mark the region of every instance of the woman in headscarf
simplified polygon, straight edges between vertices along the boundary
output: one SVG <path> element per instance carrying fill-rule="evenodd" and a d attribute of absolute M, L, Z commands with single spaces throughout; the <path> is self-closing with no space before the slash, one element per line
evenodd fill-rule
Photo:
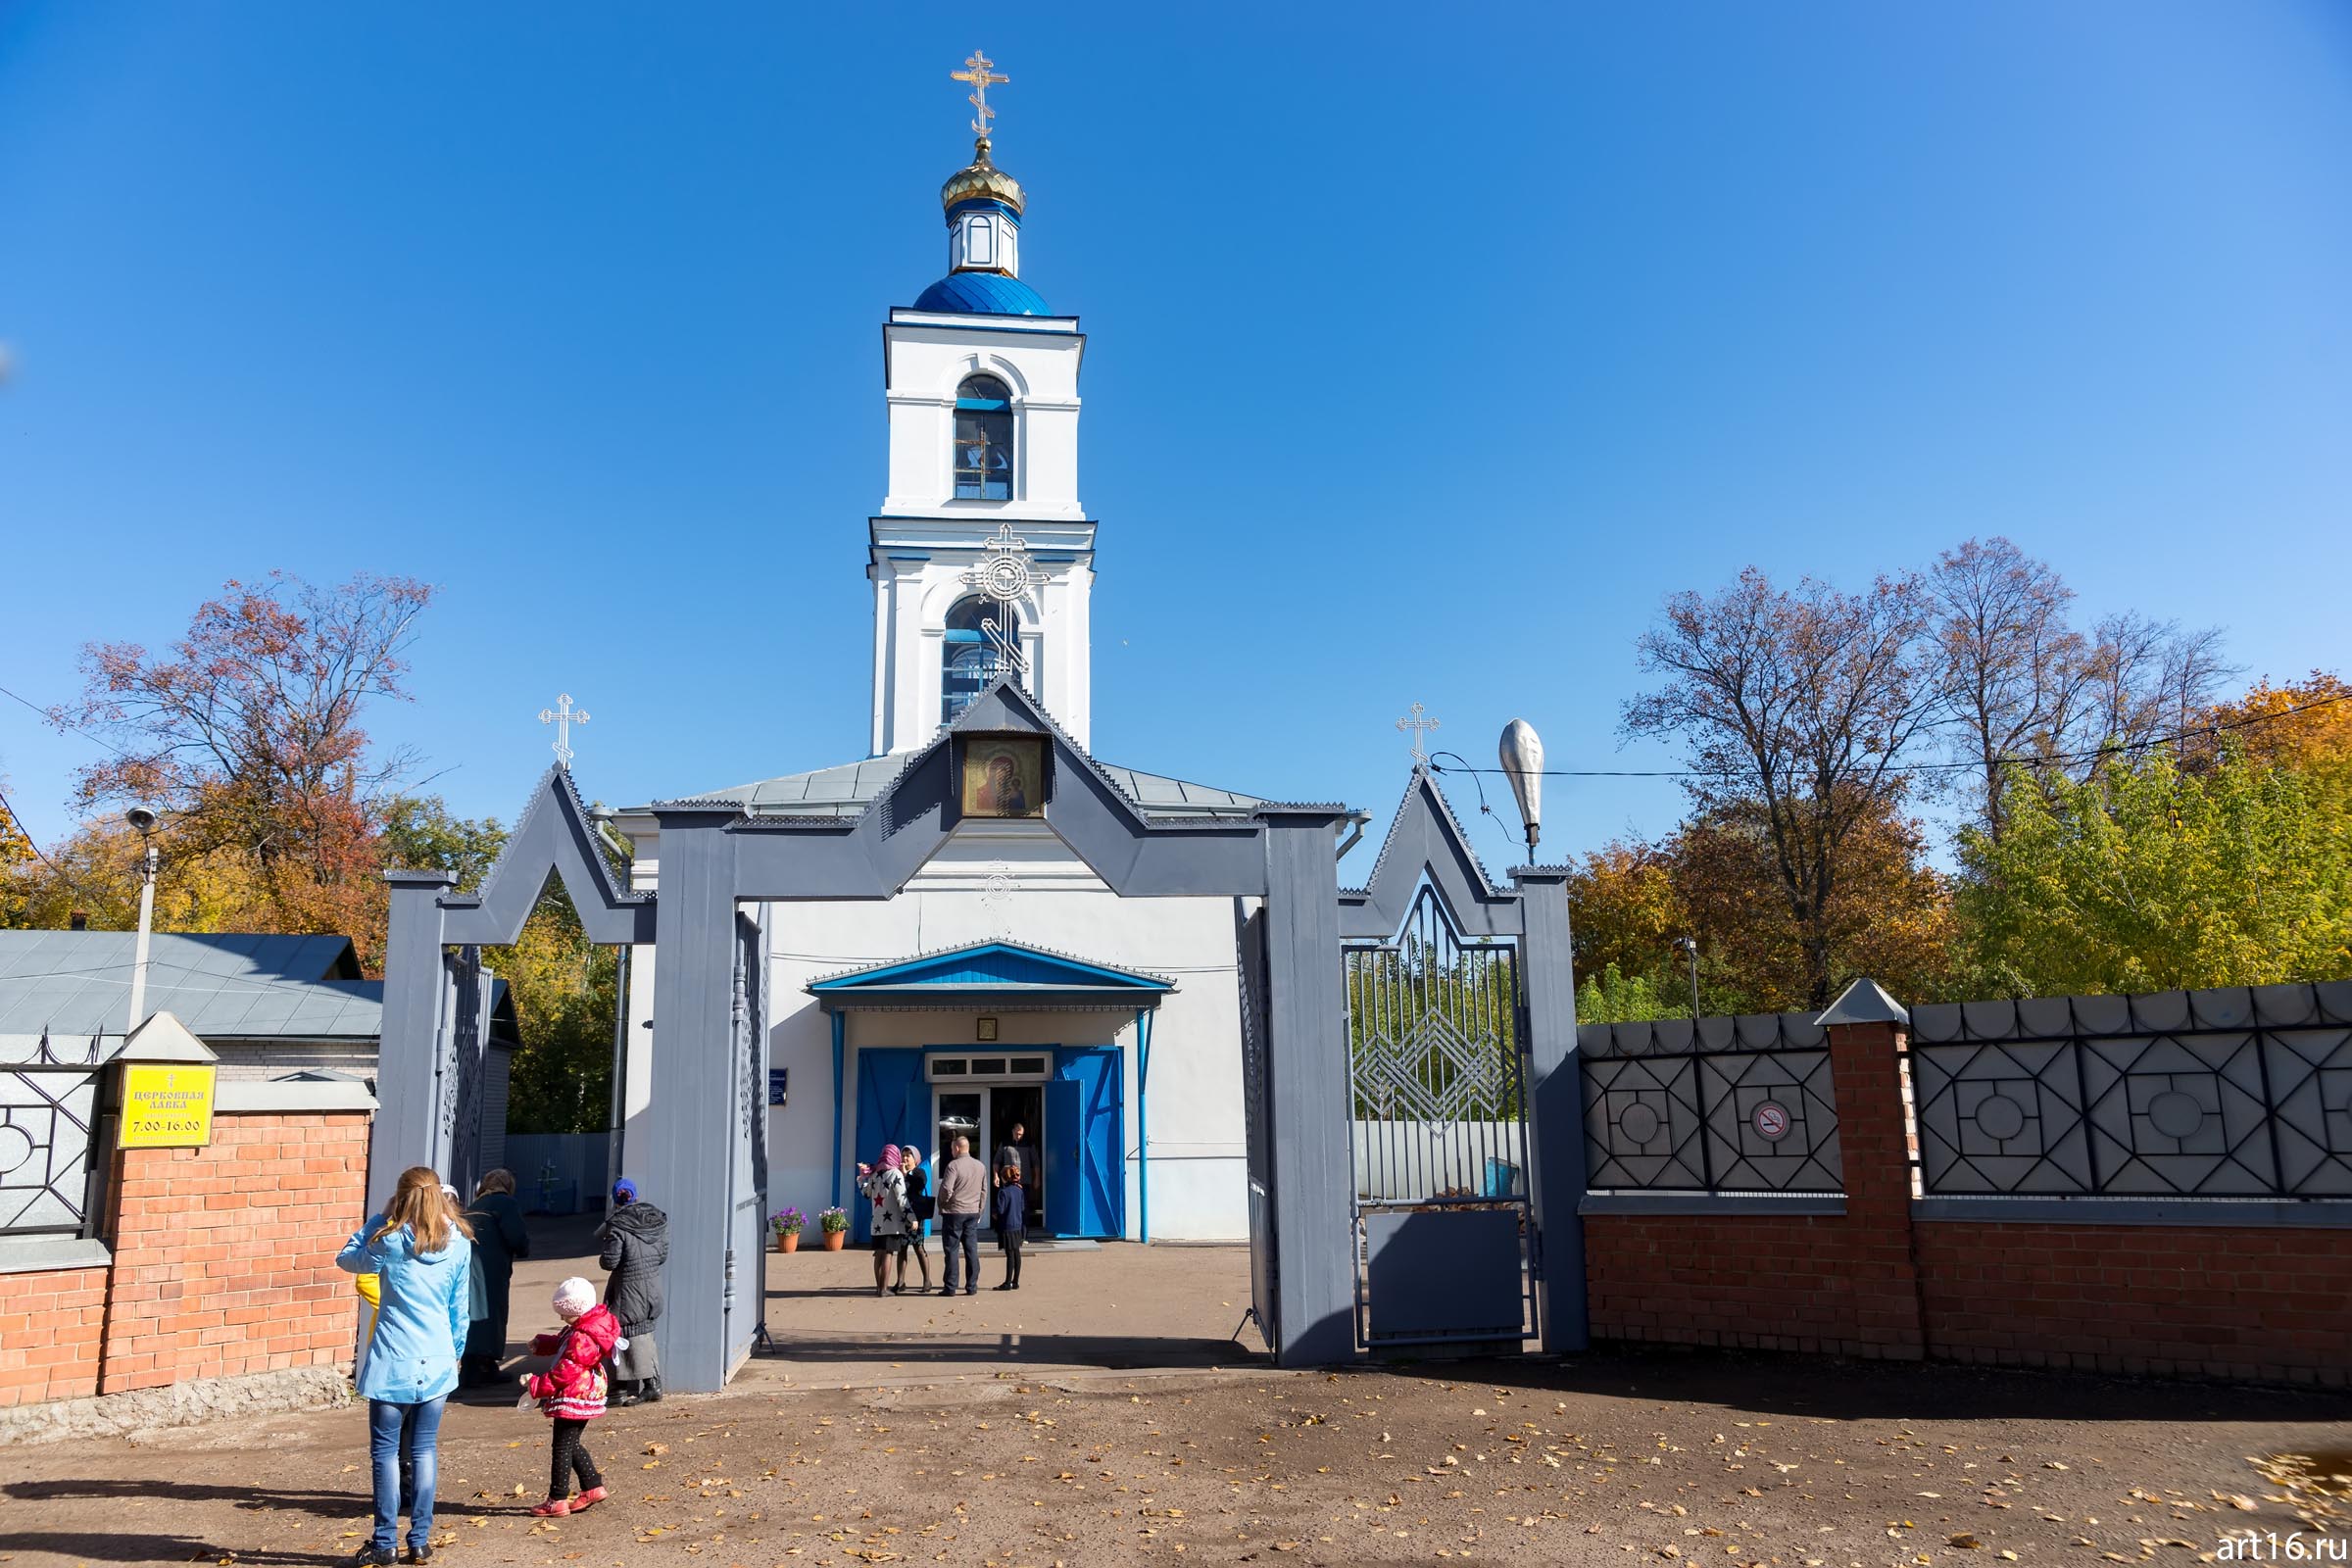
<path fill-rule="evenodd" d="M 901 1149 L 893 1143 L 882 1146 L 879 1166 L 859 1165 L 859 1189 L 872 1202 L 871 1233 L 876 1296 L 889 1295 L 887 1276 L 890 1258 L 902 1255 L 910 1222 L 906 1207 Z"/>
<path fill-rule="evenodd" d="M 906 1244 L 900 1255 L 894 1294 L 904 1294 L 906 1289 L 907 1256 L 911 1254 L 920 1271 L 923 1292 L 928 1295 L 932 1283 L 924 1242 L 924 1226 L 933 1213 L 933 1201 L 929 1189 L 929 1177 L 918 1149 L 910 1145 L 902 1148 L 902 1172 L 905 1180 L 907 1220 Z"/>
<path fill-rule="evenodd" d="M 511 1284 L 514 1260 L 529 1257 L 528 1238 L 513 1173 L 502 1167 L 484 1174 L 466 1215 L 474 1232 L 475 1294 L 483 1308 L 470 1322 L 461 1375 L 467 1387 L 499 1383 L 508 1342 Z"/>

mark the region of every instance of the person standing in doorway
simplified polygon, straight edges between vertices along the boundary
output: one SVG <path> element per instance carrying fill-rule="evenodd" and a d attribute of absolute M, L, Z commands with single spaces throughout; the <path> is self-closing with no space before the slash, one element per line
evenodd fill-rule
<path fill-rule="evenodd" d="M 963 1296 L 978 1294 L 978 1231 L 989 1189 L 987 1172 L 970 1153 L 970 1138 L 958 1135 L 952 1145 L 952 1155 L 941 1173 L 936 1196 L 943 1240 L 944 1285 L 940 1295 L 952 1297 L 957 1294 L 959 1252 L 962 1263 Z"/>
<path fill-rule="evenodd" d="M 922 1292 L 928 1294 L 932 1285 L 924 1237 L 924 1224 L 934 1216 L 935 1206 L 930 1190 L 929 1174 L 923 1165 L 920 1152 L 914 1145 L 902 1148 L 902 1168 L 906 1179 L 907 1209 L 910 1221 L 906 1250 L 901 1253 L 895 1290 L 903 1295 L 906 1287 L 906 1258 L 911 1253 L 920 1271 Z"/>
<path fill-rule="evenodd" d="M 1039 1170 L 1036 1151 L 1029 1141 L 1027 1129 L 1021 1121 L 1015 1120 L 995 1155 L 992 1171 L 1000 1188 L 1005 1184 L 1007 1167 L 1017 1171 L 1017 1185 L 1021 1186 L 1027 1198 L 1033 1200 L 1039 1194 Z"/>
<path fill-rule="evenodd" d="M 666 1215 L 662 1210 L 640 1200 L 636 1183 L 625 1178 L 614 1183 L 611 1216 L 598 1233 L 601 1265 L 611 1271 L 604 1301 L 612 1310 L 628 1345 L 613 1356 L 613 1380 L 618 1389 L 611 1402 L 620 1406 L 659 1401 L 662 1395 L 654 1333 L 664 1306 L 662 1274 L 669 1250 Z"/>
<path fill-rule="evenodd" d="M 429 1561 L 437 1478 L 437 1436 L 448 1396 L 459 1382 L 459 1359 L 468 1327 L 472 1246 L 469 1227 L 431 1167 L 417 1166 L 404 1170 L 385 1208 L 349 1239 L 335 1259 L 345 1272 L 377 1278 L 379 1301 L 357 1390 L 368 1402 L 374 1519 L 371 1537 L 349 1560 L 356 1564 L 392 1565 L 401 1512 L 410 1514 L 409 1562 Z"/>

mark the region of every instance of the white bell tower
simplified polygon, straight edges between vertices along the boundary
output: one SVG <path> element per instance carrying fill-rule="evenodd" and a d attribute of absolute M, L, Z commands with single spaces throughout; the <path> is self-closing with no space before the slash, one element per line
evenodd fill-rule
<path fill-rule="evenodd" d="M 1096 528 L 1077 492 L 1078 381 L 1085 342 L 1075 318 L 1054 316 L 1016 270 L 1024 193 L 990 158 L 986 86 L 1003 80 L 977 53 L 956 77 L 974 83 L 976 157 L 942 187 L 952 270 L 908 307 L 891 310 L 885 328 L 885 391 L 889 416 L 889 492 L 869 526 L 875 619 L 871 748 L 875 756 L 917 749 L 1009 666 L 1080 745 L 1088 744 L 1090 710 L 1089 614 Z"/>

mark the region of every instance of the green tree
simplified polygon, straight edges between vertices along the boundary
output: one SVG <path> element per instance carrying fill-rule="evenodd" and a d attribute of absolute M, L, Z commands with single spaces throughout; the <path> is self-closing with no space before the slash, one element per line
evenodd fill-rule
<path fill-rule="evenodd" d="M 1969 993 L 2041 996 L 2336 979 L 2352 973 L 2352 825 L 2298 769 L 2265 765 L 2231 742 L 2188 772 L 2165 749 L 2115 760 L 2089 780 L 2009 791 L 2009 818 L 1999 839 L 1975 829 L 1963 834 L 1960 849 L 1964 874 L 1957 894 Z"/>
<path fill-rule="evenodd" d="M 511 1066 L 509 1129 L 517 1132 L 596 1132 L 610 1123 L 614 1024 L 618 1003 L 617 950 L 589 943 L 572 903 L 558 883 L 551 884 L 514 946 L 485 956 L 491 968 L 508 980 L 515 1004 L 521 1042 Z"/>
<path fill-rule="evenodd" d="M 1580 1024 L 1634 1022 L 1688 1015 L 1688 1003 L 1678 1003 L 1671 994 L 1661 995 L 1659 983 L 1648 974 L 1626 976 L 1616 962 L 1610 961 L 1598 975 L 1587 975 L 1577 991 L 1577 1020 Z"/>
<path fill-rule="evenodd" d="M 386 803 L 377 842 L 381 862 L 388 867 L 446 870 L 456 876 L 458 891 L 473 892 L 505 847 L 507 832 L 495 817 L 468 819 L 456 816 L 439 797 L 400 797 Z"/>

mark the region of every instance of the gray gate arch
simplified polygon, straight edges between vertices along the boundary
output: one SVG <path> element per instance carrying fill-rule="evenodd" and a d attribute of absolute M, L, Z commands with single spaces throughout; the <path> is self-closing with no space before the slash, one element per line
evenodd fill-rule
<path fill-rule="evenodd" d="M 1121 897 L 1207 896 L 1258 901 L 1264 960 L 1251 1022 L 1261 1047 L 1266 1265 L 1259 1315 L 1280 1365 L 1323 1365 L 1350 1358 L 1355 1347 L 1349 1204 L 1345 1002 L 1335 830 L 1349 814 L 1338 804 L 1265 804 L 1249 819 L 1148 820 L 1027 693 L 1006 678 L 983 694 L 857 818 L 747 817 L 738 803 L 683 800 L 654 805 L 662 853 L 658 896 L 618 890 L 596 851 L 593 828 L 566 772 L 551 770 L 479 896 L 458 897 L 442 872 L 390 872 L 392 906 L 371 1199 L 408 1163 L 450 1164 L 433 1132 L 440 956 L 445 945 L 513 942 L 550 873 L 562 876 L 594 942 L 653 943 L 659 989 L 653 1013 L 653 1102 L 631 1133 L 631 1166 L 664 1197 L 672 1236 L 662 1345 L 666 1384 L 682 1392 L 717 1391 L 748 1352 L 761 1311 L 759 1213 L 765 1170 L 755 1086 L 764 1080 L 765 1009 L 746 989 L 765 984 L 738 906 L 747 903 L 890 899 L 933 857 L 960 819 L 957 758 L 970 736 L 1042 736 L 1048 759 L 1043 816 L 1062 841 Z M 713 1113 L 725 1115 L 730 1136 L 711 1138 Z M 1565 956 L 1565 890 L 1555 929 Z M 1565 1037 L 1574 1046 L 1572 995 Z"/>

